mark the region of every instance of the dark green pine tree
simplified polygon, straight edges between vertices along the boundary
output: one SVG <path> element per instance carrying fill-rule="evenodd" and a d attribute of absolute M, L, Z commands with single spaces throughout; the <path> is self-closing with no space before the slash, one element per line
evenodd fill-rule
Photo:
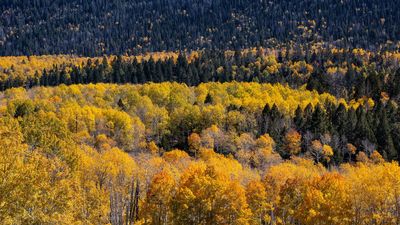
<path fill-rule="evenodd" d="M 64 67 L 60 73 L 60 82 L 58 83 L 62 84 L 66 84 L 68 85 L 70 84 L 70 80 L 67 74 L 65 67 Z"/>
<path fill-rule="evenodd" d="M 393 124 L 392 127 L 392 139 L 397 152 L 397 155 L 400 156 L 400 122 Z M 399 161 L 399 158 L 398 159 Z"/>
<path fill-rule="evenodd" d="M 99 81 L 101 67 L 100 63 L 98 59 L 96 59 L 94 64 L 94 68 L 92 68 L 93 74 L 93 78 L 92 83 L 98 83 Z"/>
<path fill-rule="evenodd" d="M 345 76 L 345 87 L 346 87 L 348 91 L 347 92 L 347 97 L 353 98 L 354 93 L 354 89 L 353 85 L 356 83 L 358 75 L 352 66 L 349 66 Z M 348 60 L 348 65 L 351 65 L 351 61 Z"/>
<path fill-rule="evenodd" d="M 87 76 L 87 81 L 86 79 L 85 83 L 93 83 L 95 79 L 94 74 L 93 68 L 92 64 L 93 64 L 91 59 L 89 59 L 86 66 L 85 67 L 86 72 Z"/>
<path fill-rule="evenodd" d="M 259 67 L 255 67 L 253 73 L 253 79 L 252 81 L 256 82 L 260 82 L 261 79 L 262 81 L 262 77 Z"/>
<path fill-rule="evenodd" d="M 144 63 L 138 63 L 136 73 L 136 77 L 137 75 L 138 81 L 139 83 L 143 83 L 147 82 L 146 76 L 144 71 L 143 64 Z"/>
<path fill-rule="evenodd" d="M 133 67 L 131 63 L 125 63 L 124 66 L 125 74 L 125 78 L 124 82 L 127 83 L 135 83 L 133 82 L 132 82 L 134 78 Z"/>
<path fill-rule="evenodd" d="M 391 79 L 389 92 L 392 97 L 395 97 L 399 95 L 400 93 L 400 67 L 393 76 L 392 74 L 392 79 Z"/>
<path fill-rule="evenodd" d="M 155 78 L 156 78 L 156 82 L 163 82 L 164 80 L 164 75 L 162 67 L 163 65 L 161 61 L 162 60 L 158 60 L 156 63 L 156 67 L 155 69 L 156 73 Z"/>
<path fill-rule="evenodd" d="M 329 125 L 328 123 L 327 116 L 324 110 L 320 105 L 321 104 L 317 104 L 312 115 L 310 123 L 310 131 L 317 135 L 320 134 L 324 134 L 327 132 L 328 132 Z"/>
<path fill-rule="evenodd" d="M 48 86 L 49 84 L 49 77 L 46 69 L 44 69 L 42 75 L 42 82 L 41 82 L 43 86 Z"/>
<path fill-rule="evenodd" d="M 100 67 L 98 75 L 99 77 L 95 78 L 97 79 L 97 82 L 108 82 L 106 81 L 110 79 L 106 79 L 109 75 L 108 73 L 107 75 L 109 66 L 108 62 L 107 57 L 104 56 L 101 63 L 101 67 Z"/>
<path fill-rule="evenodd" d="M 122 58 L 119 54 L 112 64 L 112 81 L 110 82 L 117 83 L 121 83 L 124 78 L 122 78 L 126 75 L 124 75 L 124 71 L 122 65 Z"/>
<path fill-rule="evenodd" d="M 169 58 L 170 59 L 166 60 L 163 68 L 164 72 L 164 77 L 166 81 L 176 81 L 176 76 L 173 75 L 174 69 L 174 63 L 173 59 Z"/>
<path fill-rule="evenodd" d="M 304 126 L 306 121 L 305 120 L 303 114 L 303 109 L 302 111 L 301 106 L 298 106 L 295 112 L 294 123 L 296 127 L 297 130 L 299 131 L 303 131 Z"/>
<path fill-rule="evenodd" d="M 379 111 L 377 112 L 376 113 L 376 121 L 380 121 L 378 127 L 377 125 L 376 139 L 377 137 L 378 147 L 378 151 L 380 151 L 382 155 L 387 155 L 387 160 L 392 160 L 397 159 L 397 152 L 394 146 L 393 139 L 392 140 L 391 130 L 387 116 L 386 110 L 384 107 L 380 107 Z"/>
<path fill-rule="evenodd" d="M 327 124 L 327 128 L 329 133 L 334 133 L 334 127 L 332 123 L 334 117 L 336 112 L 337 107 L 331 102 L 329 102 L 325 104 L 325 109 L 326 115 L 327 121 L 326 119 Z"/>
<path fill-rule="evenodd" d="M 204 104 L 212 104 L 213 100 L 213 99 L 210 93 L 208 93 L 205 99 Z"/>
<path fill-rule="evenodd" d="M 132 70 L 131 73 L 131 83 L 136 84 L 139 82 L 138 77 L 138 62 L 136 58 L 136 57 L 132 60 L 131 66 Z"/>
<path fill-rule="evenodd" d="M 193 80 L 192 82 L 193 76 L 193 75 L 190 65 L 187 70 L 185 75 L 186 79 L 184 83 L 188 85 L 188 86 L 192 86 L 193 84 Z"/>
<path fill-rule="evenodd" d="M 372 96 L 372 97 L 375 101 L 379 101 L 381 92 L 383 91 L 383 76 L 385 76 L 381 73 L 378 73 L 374 67 L 366 79 L 366 95 L 368 96 Z"/>
<path fill-rule="evenodd" d="M 267 133 L 274 139 L 278 146 L 282 141 L 283 136 L 283 132 L 285 129 L 285 122 L 284 115 L 279 111 L 278 107 L 274 104 L 271 109 L 269 115 L 264 115 L 268 122 L 265 125 Z"/>
<path fill-rule="evenodd" d="M 200 79 L 198 70 L 198 66 L 197 66 L 193 64 L 192 63 L 191 69 L 190 69 L 192 73 L 192 76 L 191 81 L 192 85 L 198 85 L 200 83 Z"/>
<path fill-rule="evenodd" d="M 304 122 L 303 127 L 303 131 L 308 131 L 306 130 L 310 131 L 311 127 L 311 120 L 313 112 L 313 107 L 311 103 L 309 103 L 306 107 L 303 112 L 303 118 Z"/>
<path fill-rule="evenodd" d="M 149 57 L 151 58 L 147 61 L 146 66 L 147 64 L 147 70 L 149 71 L 146 71 L 147 79 L 148 81 L 153 82 L 157 82 L 157 81 L 156 77 L 158 76 L 157 73 L 156 69 L 156 65 L 153 57 Z"/>
<path fill-rule="evenodd" d="M 356 137 L 358 143 L 366 139 L 372 143 L 376 144 L 377 142 L 376 138 L 373 131 L 370 126 L 369 122 L 367 118 L 367 114 L 364 108 L 363 107 L 359 107 L 357 110 L 357 122 L 355 130 L 355 139 Z"/>
<path fill-rule="evenodd" d="M 348 119 L 348 115 L 346 107 L 344 104 L 340 103 L 335 112 L 332 119 L 333 125 L 335 130 L 340 136 L 345 135 L 346 137 L 348 132 L 349 132 L 347 127 L 349 122 Z"/>
<path fill-rule="evenodd" d="M 50 77 L 52 78 L 50 84 L 53 86 L 58 86 L 56 85 L 60 84 L 60 74 L 58 66 L 56 66 L 51 70 Z"/>
<path fill-rule="evenodd" d="M 357 123 L 358 122 L 356 110 L 352 107 L 349 110 L 348 108 L 347 117 L 347 122 L 345 125 L 345 131 L 346 137 L 350 140 L 348 141 L 354 142 L 356 139 L 356 133 L 355 131 Z"/>
<path fill-rule="evenodd" d="M 307 82 L 307 89 L 310 90 L 315 90 L 319 92 L 323 92 L 325 87 L 323 86 L 324 82 L 322 76 L 324 73 L 320 70 L 322 69 L 317 68 L 311 75 Z"/>
<path fill-rule="evenodd" d="M 361 75 L 357 77 L 356 85 L 354 85 L 355 90 L 355 94 L 354 98 L 359 98 L 363 96 L 366 96 L 367 89 L 366 86 L 366 77 L 365 75 Z"/>
<path fill-rule="evenodd" d="M 400 120 L 398 107 L 396 103 L 392 100 L 390 100 L 387 104 L 386 108 L 387 116 L 389 120 L 389 124 L 393 124 Z"/>
<path fill-rule="evenodd" d="M 186 73 L 188 65 L 188 63 L 186 55 L 182 53 L 181 52 L 178 56 L 176 65 L 175 66 L 175 73 L 177 77 L 177 81 L 182 83 L 186 81 L 187 80 Z"/>
<path fill-rule="evenodd" d="M 270 119 L 271 109 L 269 105 L 270 104 L 266 104 L 263 109 L 261 117 L 261 120 L 259 122 L 259 127 L 260 127 L 259 131 L 260 135 L 267 133 L 267 130 L 270 123 Z"/>

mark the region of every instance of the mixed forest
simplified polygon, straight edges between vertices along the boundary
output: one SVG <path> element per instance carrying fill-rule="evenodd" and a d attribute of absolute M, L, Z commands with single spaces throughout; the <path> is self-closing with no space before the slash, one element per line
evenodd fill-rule
<path fill-rule="evenodd" d="M 396 225 L 400 223 L 400 34 L 398 27 L 400 2 L 393 0 L 323 0 L 282 1 L 218 0 L 91 0 L 0 0 L 0 224 L 42 224 L 183 225 Z"/>
<path fill-rule="evenodd" d="M 397 224 L 400 184 L 400 168 L 396 162 L 386 162 L 385 158 L 394 157 L 368 139 L 356 134 L 356 139 L 330 132 L 341 128 L 329 120 L 330 109 L 336 107 L 339 124 L 344 124 L 341 116 L 354 115 L 356 128 L 370 125 L 366 120 L 372 115 L 387 112 L 391 104 L 378 103 L 374 107 L 373 100 L 361 99 L 354 101 L 337 100 L 334 96 L 276 84 L 242 83 L 209 83 L 191 87 L 183 84 L 165 82 L 160 84 L 133 85 L 97 84 L 50 87 L 37 87 L 32 89 L 14 88 L 3 92 L 1 97 L 0 142 L 0 178 L 0 220 L 5 224 L 299 224 Z M 310 113 L 308 117 L 298 116 L 300 111 Z"/>

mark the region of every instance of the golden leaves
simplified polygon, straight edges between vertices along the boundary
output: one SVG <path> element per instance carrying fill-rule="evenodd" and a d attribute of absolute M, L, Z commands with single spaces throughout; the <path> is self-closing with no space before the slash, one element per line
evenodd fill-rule
<path fill-rule="evenodd" d="M 167 224 L 289 224 L 294 222 L 302 224 L 360 224 L 367 223 L 394 224 L 399 213 L 397 207 L 400 190 L 400 170 L 397 164 L 384 163 L 381 155 L 376 150 L 369 156 L 361 152 L 357 157 L 360 163 L 329 170 L 313 161 L 295 157 L 301 152 L 301 135 L 293 129 L 286 133 L 283 144 L 285 149 L 292 159 L 284 162 L 275 151 L 276 142 L 267 134 L 256 136 L 252 131 L 254 118 L 250 118 L 252 112 L 261 112 L 265 104 L 274 105 L 287 116 L 292 116 L 299 105 L 304 108 L 308 104 L 344 102 L 346 106 L 364 104 L 373 105 L 373 101 L 366 98 L 349 104 L 330 95 L 307 91 L 303 89 L 295 90 L 283 85 L 232 82 L 228 83 L 209 83 L 194 87 L 172 83 L 137 85 L 112 85 L 108 84 L 63 86 L 52 88 L 37 88 L 27 91 L 20 89 L 12 89 L 5 92 L 1 103 L 5 106 L 0 124 L 0 222 L 11 224 L 26 223 L 72 223 L 103 224 L 110 223 L 109 214 L 119 210 L 124 214 L 133 181 L 140 180 L 140 224 L 150 224 L 157 220 Z M 328 136 L 312 142 L 310 153 L 317 162 L 328 162 L 333 156 L 332 142 L 323 141 Z M 161 143 L 174 138 L 173 134 L 184 131 L 182 145 L 187 143 L 193 158 L 181 150 L 163 151 Z M 350 158 L 358 152 L 355 146 L 348 144 L 346 150 Z M 207 94 L 212 96 L 213 102 L 204 104 Z M 120 98 L 124 105 L 124 109 L 116 109 Z M 233 154 L 225 156 L 217 152 L 228 152 Z M 226 121 L 233 125 L 229 127 L 222 126 Z"/>

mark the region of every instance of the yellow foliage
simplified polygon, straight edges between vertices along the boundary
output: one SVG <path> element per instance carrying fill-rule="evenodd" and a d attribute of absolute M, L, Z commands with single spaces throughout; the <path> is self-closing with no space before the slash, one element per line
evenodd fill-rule
<path fill-rule="evenodd" d="M 110 215 L 117 215 L 124 225 L 133 195 L 138 197 L 139 219 L 135 224 L 291 224 L 398 224 L 398 203 L 400 188 L 400 166 L 395 163 L 385 163 L 381 155 L 375 150 L 369 157 L 361 151 L 357 156 L 358 164 L 327 169 L 317 162 L 328 162 L 333 156 L 332 147 L 325 141 L 313 140 L 309 153 L 314 157 L 315 161 L 295 157 L 301 150 L 301 134 L 291 129 L 285 136 L 283 144 L 291 159 L 284 162 L 275 151 L 276 144 L 269 134 L 254 136 L 255 119 L 248 112 L 261 113 L 265 104 L 276 105 L 285 116 L 292 117 L 297 107 L 320 103 L 345 104 L 347 108 L 364 104 L 372 108 L 373 100 L 365 98 L 348 103 L 344 99 L 339 100 L 328 94 L 321 94 L 300 89 L 295 90 L 283 85 L 232 82 L 228 83 L 209 83 L 194 87 L 172 83 L 137 85 L 116 85 L 108 84 L 63 86 L 48 88 L 35 88 L 27 91 L 21 88 L 11 89 L 3 93 L 0 124 L 0 224 L 108 224 L 112 222 Z M 157 146 L 164 141 L 174 143 L 173 137 L 176 133 L 185 138 L 180 143 L 187 143 L 195 158 L 180 150 L 167 151 L 160 157 L 161 150 Z M 357 153 L 355 146 L 348 144 L 346 149 L 349 157 Z M 127 105 L 125 110 L 115 109 L 120 98 Z M 212 104 L 203 104 L 208 92 L 213 98 Z M 227 156 L 217 153 L 230 150 Z M 224 121 L 229 121 L 230 127 L 224 127 Z M 138 189 L 132 188 L 133 184 L 138 184 Z M 183 126 L 186 133 L 180 134 Z"/>
<path fill-rule="evenodd" d="M 248 224 L 249 217 L 251 213 L 246 201 L 245 190 L 237 181 L 230 181 L 223 177 L 217 176 L 214 175 L 213 170 L 209 170 L 207 165 L 199 162 L 188 167 L 184 172 L 174 200 L 175 205 L 177 206 L 174 210 L 174 214 L 179 216 L 174 218 L 177 224 Z M 216 215 L 212 217 L 209 217 L 210 214 Z M 189 215 L 197 215 L 196 217 L 192 217 Z"/>
<path fill-rule="evenodd" d="M 164 159 L 168 162 L 172 164 L 176 164 L 185 160 L 189 160 L 190 158 L 190 157 L 186 152 L 179 150 L 171 150 L 173 151 L 166 152 L 163 156 Z"/>
<path fill-rule="evenodd" d="M 333 150 L 331 146 L 327 145 L 323 145 L 322 152 L 328 162 L 331 159 L 329 158 L 333 156 Z"/>
<path fill-rule="evenodd" d="M 284 146 L 286 153 L 287 153 L 291 155 L 297 155 L 301 150 L 301 137 L 300 133 L 293 129 L 292 129 L 288 131 L 285 136 L 285 148 Z"/>

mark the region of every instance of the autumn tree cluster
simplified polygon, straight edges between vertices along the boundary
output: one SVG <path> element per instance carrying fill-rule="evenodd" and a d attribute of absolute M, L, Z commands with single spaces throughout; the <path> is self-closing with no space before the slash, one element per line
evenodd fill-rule
<path fill-rule="evenodd" d="M 160 152 L 178 148 L 186 151 L 192 155 L 196 154 L 195 149 L 200 147 L 213 148 L 216 152 L 227 155 L 238 155 L 242 146 L 253 148 L 262 136 L 266 134 L 276 142 L 278 153 L 285 158 L 309 153 L 316 148 L 311 148 L 313 140 L 333 148 L 329 163 L 337 164 L 346 161 L 354 161 L 357 153 L 362 150 L 368 154 L 377 149 L 382 156 L 389 160 L 396 159 L 398 150 L 394 147 L 396 132 L 397 105 L 391 101 L 386 104 L 380 102 L 376 104 L 373 100 L 364 98 L 350 101 L 336 98 L 328 94 L 320 94 L 302 89 L 293 89 L 280 85 L 249 83 L 234 83 L 208 83 L 193 87 L 175 83 L 148 84 L 142 85 L 108 85 L 110 84 L 61 86 L 54 88 L 10 89 L 3 93 L 7 113 L 15 118 L 37 117 L 36 114 L 42 110 L 50 111 L 62 119 L 70 131 L 75 135 L 75 139 L 87 143 L 95 143 L 105 138 L 112 139 L 111 146 L 116 146 L 128 152 L 135 152 L 158 148 Z M 383 114 L 387 115 L 387 127 L 375 125 L 372 122 Z M 197 135 L 202 141 L 193 146 L 187 139 L 192 135 Z M 347 144 L 355 145 L 356 151 L 351 154 L 347 150 Z M 320 155 L 315 157 L 319 162 Z M 383 128 L 388 129 L 382 133 Z"/>
<path fill-rule="evenodd" d="M 396 121 L 397 106 L 392 100 L 376 102 L 367 98 L 348 101 L 301 88 L 294 89 L 278 84 L 232 83 L 208 83 L 193 87 L 176 83 L 133 85 L 99 84 L 61 86 L 55 87 L 15 88 L 2 92 L 0 98 L 0 220 L 2 224 L 179 224 L 398 224 L 399 175 L 400 166 L 385 161 L 397 159 L 395 129 L 386 130 Z M 374 127 L 371 122 L 379 119 L 381 124 Z M 349 120 L 354 127 L 348 127 Z"/>
<path fill-rule="evenodd" d="M 2 117 L 0 121 L 0 223 L 5 224 L 185 224 L 367 224 L 398 224 L 400 169 L 398 163 L 386 163 L 376 150 L 370 156 L 360 153 L 355 164 L 347 164 L 327 170 L 321 163 L 315 164 L 315 160 L 295 157 L 285 162 L 276 151 L 276 144 L 267 133 L 256 139 L 245 133 L 240 136 L 236 143 L 238 150 L 237 155 L 225 156 L 216 152 L 229 147 L 220 142 L 221 132 L 215 125 L 200 135 L 193 133 L 188 137 L 192 158 L 188 153 L 176 149 L 165 152 L 153 142 L 143 144 L 144 151 L 131 150 L 135 143 L 124 137 L 147 131 L 145 125 L 120 110 L 107 108 L 109 98 L 99 95 L 104 86 L 93 86 L 50 89 L 46 88 L 33 90 L 30 94 L 35 100 L 29 104 L 27 93 L 17 89 L 3 94 L 8 98 L 25 102 L 24 108 L 15 109 L 15 103 L 2 103 Z M 287 134 L 288 147 L 294 155 L 299 147 L 296 143 L 298 136 L 294 130 Z M 313 143 L 314 151 L 323 151 L 321 161 L 329 159 L 329 146 Z M 99 106 L 78 106 L 89 102 L 88 98 Z M 91 95 L 83 90 L 98 89 L 97 94 Z M 67 97 L 71 93 L 75 98 Z"/>

